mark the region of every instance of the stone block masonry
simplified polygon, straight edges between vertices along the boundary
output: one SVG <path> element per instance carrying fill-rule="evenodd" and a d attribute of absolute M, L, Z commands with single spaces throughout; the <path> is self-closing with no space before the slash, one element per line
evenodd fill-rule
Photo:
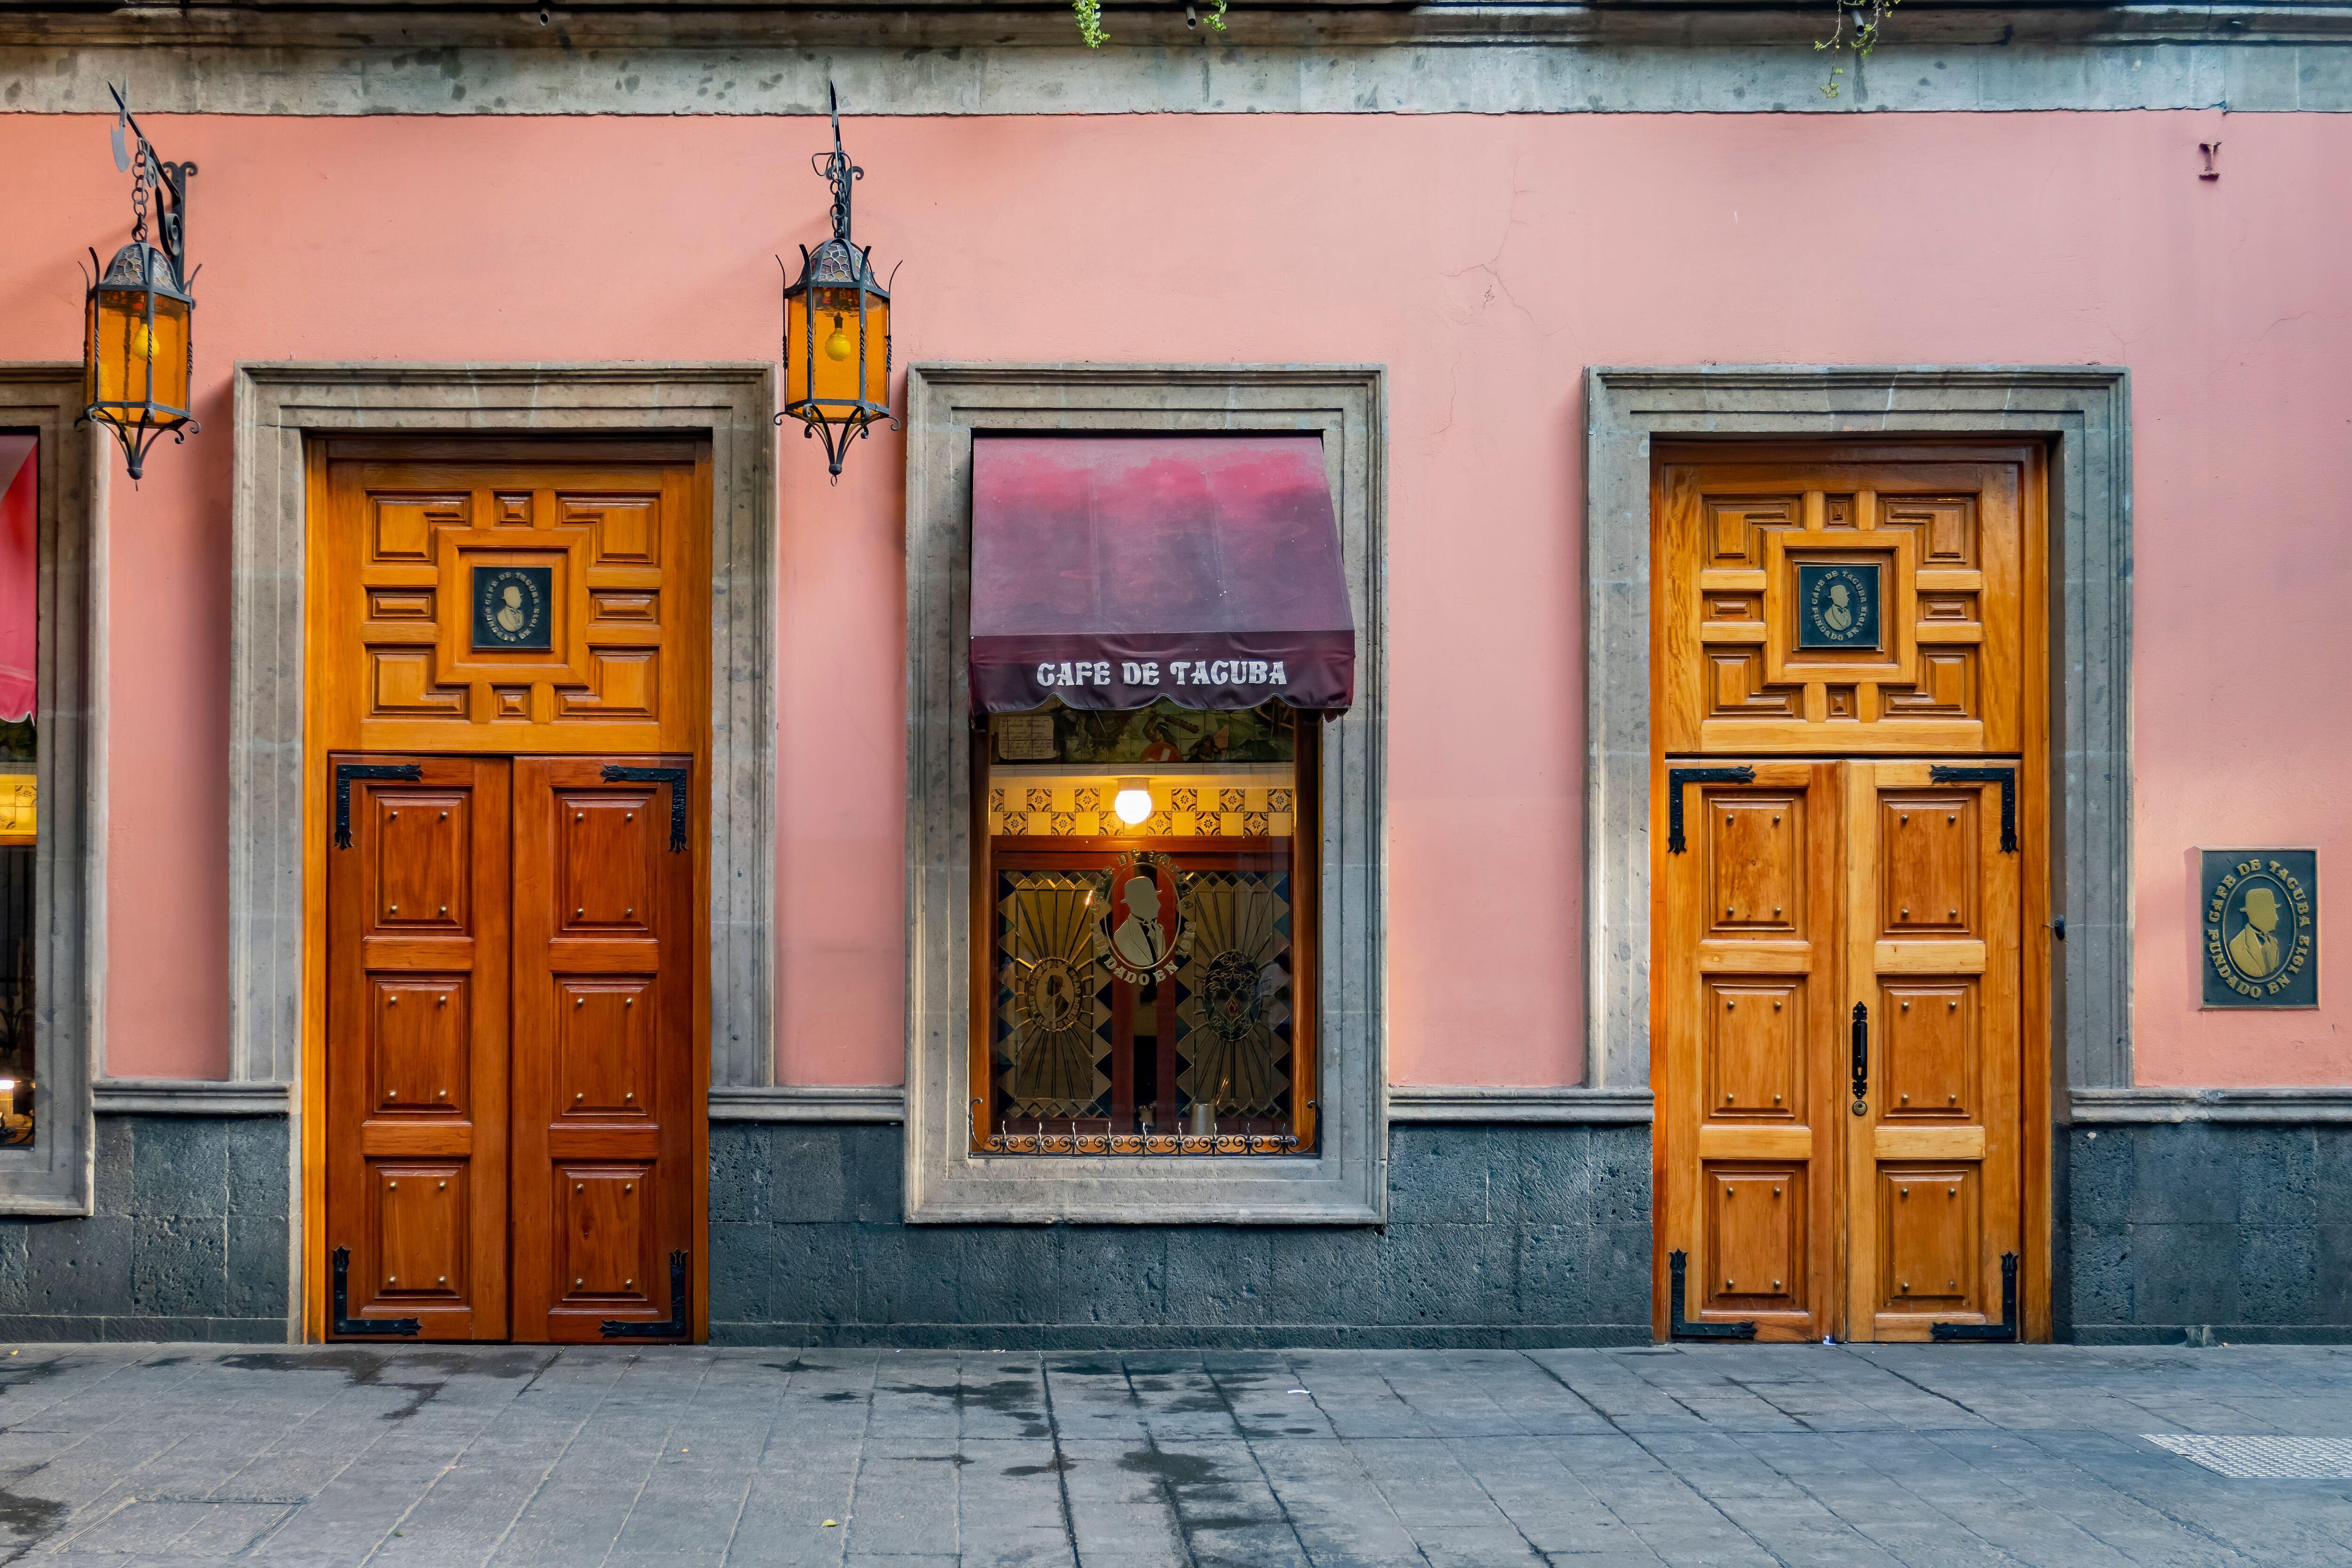
<path fill-rule="evenodd" d="M 95 1165 L 95 1213 L 87 1218 L 0 1218 L 0 1338 L 15 1341 L 203 1341 L 282 1343 L 287 1334 L 289 1192 L 288 1124 L 283 1117 L 118 1116 L 99 1117 Z"/>
<path fill-rule="evenodd" d="M 2060 1129 L 2062 1246 L 2056 1335 L 2084 1343 L 2352 1342 L 2352 1123 L 2250 1124 L 2192 1121 Z"/>
<path fill-rule="evenodd" d="M 909 1226 L 903 1224 L 901 1129 L 867 1123 L 719 1123 L 712 1128 L 710 1331 L 715 1343 L 994 1349 L 1581 1346 L 1648 1342 L 1651 1196 L 1648 1129 L 1638 1126 L 1406 1124 L 1391 1131 L 1388 1226 Z M 2352 1342 L 2352 1125 L 2190 1122 L 2060 1129 L 2056 1337 L 2086 1343 Z M 288 1299 L 288 1123 L 280 1117 L 100 1116 L 94 1214 L 86 1219 L 0 1219 L 0 1337 L 11 1341 L 284 1341 Z"/>
<path fill-rule="evenodd" d="M 984 1349 L 1587 1346 L 1648 1342 L 1651 1190 L 1646 1127 L 1409 1125 L 1391 1131 L 1388 1226 L 908 1226 L 901 1222 L 902 1131 L 895 1125 L 723 1123 L 712 1127 L 710 1338 L 716 1344 L 887 1345 Z"/>

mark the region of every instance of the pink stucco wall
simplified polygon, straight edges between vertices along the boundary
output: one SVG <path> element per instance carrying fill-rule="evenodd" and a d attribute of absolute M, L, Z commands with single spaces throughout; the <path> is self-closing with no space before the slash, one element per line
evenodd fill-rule
<path fill-rule="evenodd" d="M 2231 117 L 2222 180 L 2200 183 L 2196 143 L 2222 132 L 2218 113 L 1825 116 L 1170 117 L 853 121 L 861 235 L 899 274 L 899 359 L 1376 361 L 1391 367 L 1391 1026 L 1400 1082 L 1559 1083 L 1580 1076 L 1581 650 L 1580 375 L 1588 363 L 1726 362 L 2105 362 L 2132 368 L 2137 424 L 2137 1074 L 2147 1084 L 2352 1083 L 2352 937 L 2327 947 L 2320 1013 L 2223 1016 L 2195 1011 L 2194 846 L 2317 843 L 2331 902 L 2352 897 L 2352 116 Z M 806 170 L 817 122 L 736 119 L 156 119 L 148 128 L 172 157 L 194 158 L 201 437 L 157 453 L 143 488 L 113 484 L 109 1068 L 119 1075 L 224 1072 L 229 367 L 235 359 L 541 360 L 769 357 L 776 345 L 778 252 L 820 234 L 824 191 Z M 782 504 L 780 1068 L 786 1081 L 896 1082 L 903 1051 L 901 445 L 888 437 L 860 448 L 835 490 L 811 447 L 787 443 Z M 101 120 L 0 116 L 0 360 L 69 358 L 78 352 L 80 251 L 120 244 L 128 214 Z"/>

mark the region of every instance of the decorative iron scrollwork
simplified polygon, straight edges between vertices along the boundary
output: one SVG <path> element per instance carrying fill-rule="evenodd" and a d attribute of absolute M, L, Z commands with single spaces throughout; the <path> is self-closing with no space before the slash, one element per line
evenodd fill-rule
<path fill-rule="evenodd" d="M 1755 772 L 1752 766 L 1675 768 L 1668 771 L 1669 802 L 1669 826 L 1667 852 L 1678 855 L 1685 851 L 1684 826 L 1684 788 L 1687 784 L 1720 783 L 1748 784 L 1754 781 Z"/>
<path fill-rule="evenodd" d="M 1999 1323 L 1961 1323 L 1936 1322 L 1931 1325 L 1931 1339 L 1937 1342 L 2015 1342 L 2019 1340 L 2018 1304 L 2019 1255 L 2012 1252 L 2002 1255 L 2002 1315 Z"/>
<path fill-rule="evenodd" d="M 604 764 L 601 774 L 605 782 L 637 782 L 665 784 L 668 787 L 671 810 L 671 835 L 669 847 L 673 853 L 682 852 L 687 848 L 688 808 L 687 791 L 690 770 L 682 766 L 634 766 L 619 764 Z"/>
<path fill-rule="evenodd" d="M 605 1338 L 685 1338 L 689 1332 L 688 1270 L 688 1254 L 682 1249 L 670 1253 L 671 1314 L 668 1320 L 656 1321 L 604 1321 L 599 1329 Z"/>
<path fill-rule="evenodd" d="M 417 782 L 423 777 L 421 765 L 414 763 L 383 764 L 357 763 L 339 763 L 336 767 L 336 804 L 334 838 L 337 848 L 352 847 L 351 823 L 351 786 L 354 780 Z"/>
<path fill-rule="evenodd" d="M 2017 853 L 2019 847 L 2016 829 L 2016 769 L 2012 766 L 1959 766 L 1937 764 L 1930 767 L 1931 783 L 1999 783 L 2001 791 L 2000 850 L 2005 853 Z"/>
<path fill-rule="evenodd" d="M 1695 1321 L 1685 1319 L 1686 1252 L 1677 1249 L 1670 1253 L 1669 1327 L 1671 1339 L 1751 1341 L 1757 1337 L 1757 1325 L 1753 1321 Z"/>
<path fill-rule="evenodd" d="M 1211 1134 L 1167 1132 L 1114 1132 L 1107 1125 L 1101 1131 L 996 1131 L 982 1137 L 978 1131 L 978 1111 L 983 1101 L 974 1098 L 966 1110 L 973 1153 L 1063 1157 L 1104 1156 L 1286 1155 L 1299 1152 L 1302 1144 L 1296 1134 L 1222 1131 Z"/>
<path fill-rule="evenodd" d="M 332 1331 L 339 1336 L 369 1335 L 415 1338 L 421 1333 L 421 1322 L 415 1318 L 353 1319 L 348 1315 L 348 1279 L 350 1254 L 348 1247 L 337 1247 L 331 1256 Z"/>

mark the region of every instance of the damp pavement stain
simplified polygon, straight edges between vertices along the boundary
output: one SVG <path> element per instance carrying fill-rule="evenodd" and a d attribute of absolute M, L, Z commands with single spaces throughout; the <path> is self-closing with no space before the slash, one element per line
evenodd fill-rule
<path fill-rule="evenodd" d="M 1134 1474 L 1146 1475 L 1171 1487 L 1196 1487 L 1221 1484 L 1225 1477 L 1218 1465 L 1203 1457 L 1174 1453 L 1154 1448 L 1130 1451 L 1118 1457 L 1118 1468 Z"/>
<path fill-rule="evenodd" d="M 1024 1379 L 1002 1379 L 980 1384 L 960 1383 L 950 1384 L 902 1384 L 881 1385 L 888 1393 L 932 1396 L 950 1404 L 959 1413 L 975 1407 L 1024 1422 L 1024 1437 L 1049 1436 L 1051 1431 L 1042 1408 L 1043 1384 Z"/>
<path fill-rule="evenodd" d="M 26 1496 L 11 1489 L 0 1488 L 0 1530 L 14 1542 L 0 1557 L 0 1563 L 12 1563 L 52 1534 L 70 1510 L 68 1503 L 34 1496 Z"/>
<path fill-rule="evenodd" d="M 1737 1346 L 1622 1351 L 1061 1353 L 660 1348 L 339 1345 L 299 1348 L 30 1346 L 0 1367 L 0 1562 L 164 1568 L 246 1561 L 303 1568 L 542 1568 L 551 1563 L 894 1568 L 1418 1568 L 1703 1562 L 1744 1567 L 1864 1560 L 1888 1568 L 1947 1568 L 1960 1556 L 2051 1568 L 2259 1562 L 2271 1568 L 2352 1562 L 2352 1509 L 2342 1483 L 2229 1480 L 2147 1441 L 2204 1410 L 2248 1430 L 2327 1438 L 2352 1433 L 2352 1352 L 2324 1348 L 2142 1349 Z M 1308 1388 L 1334 1418 L 1311 1426 L 1287 1391 Z"/>
<path fill-rule="evenodd" d="M 534 1378 L 554 1359 L 552 1352 L 507 1349 L 478 1352 L 335 1347 L 307 1351 L 245 1352 L 223 1356 L 220 1365 L 236 1370 L 272 1373 L 339 1372 L 352 1387 L 388 1387 L 410 1394 L 408 1405 L 381 1413 L 381 1420 L 394 1422 L 408 1420 L 442 1394 L 450 1379 L 462 1374 L 504 1379 Z"/>

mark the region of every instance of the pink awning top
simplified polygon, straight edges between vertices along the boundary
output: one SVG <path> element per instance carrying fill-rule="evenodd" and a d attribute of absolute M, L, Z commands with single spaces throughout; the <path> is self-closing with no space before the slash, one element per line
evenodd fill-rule
<path fill-rule="evenodd" d="M 974 437 L 970 679 L 977 710 L 1032 710 L 1054 697 L 1079 710 L 1131 710 L 1164 698 L 1188 709 L 1241 709 L 1276 700 L 1297 709 L 1343 710 L 1352 702 L 1354 630 L 1319 436 L 978 437 Z"/>
<path fill-rule="evenodd" d="M 32 714 L 37 699 L 37 527 L 36 437 L 0 435 L 0 721 L 20 721 Z"/>

